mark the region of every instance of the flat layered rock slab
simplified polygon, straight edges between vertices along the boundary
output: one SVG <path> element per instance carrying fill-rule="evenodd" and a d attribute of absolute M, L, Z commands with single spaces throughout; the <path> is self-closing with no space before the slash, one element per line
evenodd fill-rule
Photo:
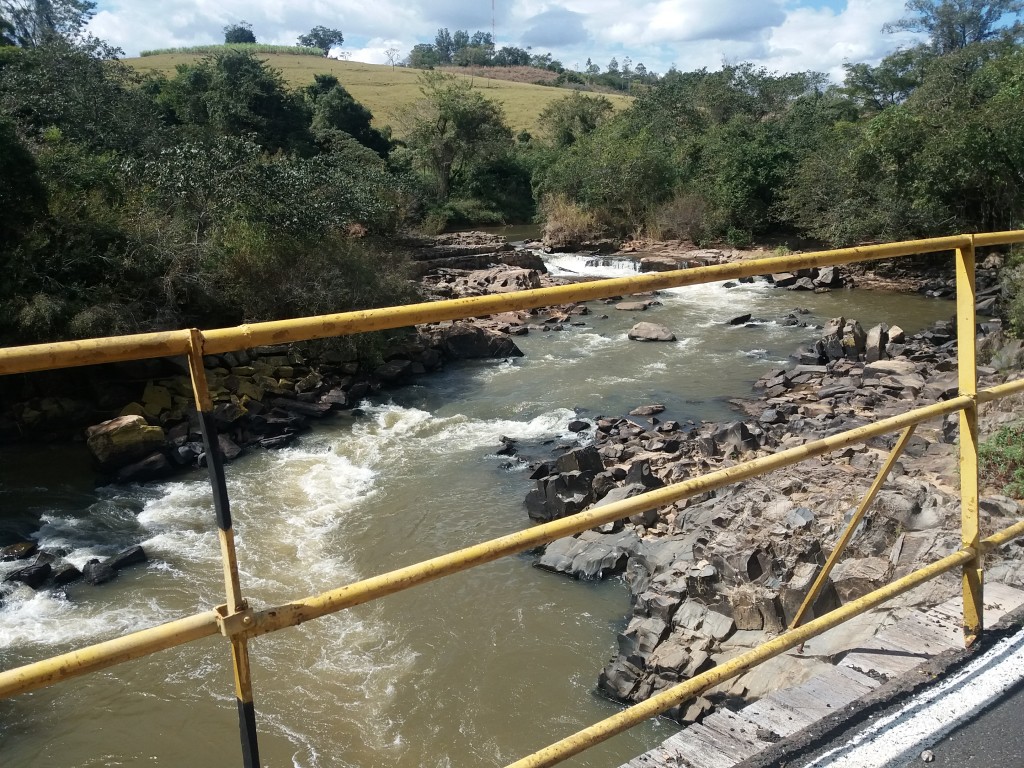
<path fill-rule="evenodd" d="M 668 739 L 665 744 L 680 760 L 680 765 L 694 766 L 692 768 L 730 768 L 739 762 L 757 753 L 760 749 L 754 743 L 737 739 L 732 735 L 701 724 L 694 724 Z"/>
<path fill-rule="evenodd" d="M 990 626 L 1007 614 L 1024 604 L 1024 591 L 998 583 L 990 583 L 984 585 L 983 595 L 985 624 Z M 937 606 L 933 609 L 936 613 L 953 620 L 959 627 L 963 621 L 962 597 L 956 597 Z"/>
<path fill-rule="evenodd" d="M 840 662 L 840 666 L 852 668 L 868 675 L 879 675 L 887 679 L 902 675 L 935 655 L 924 651 L 910 650 L 876 638 L 876 640 L 864 647 L 854 649 Z"/>
<path fill-rule="evenodd" d="M 755 724 L 780 736 L 785 737 L 797 732 L 810 725 L 825 715 L 827 711 L 813 713 L 805 707 L 794 707 L 782 702 L 777 699 L 765 698 L 743 709 L 744 716 L 752 720 Z"/>
<path fill-rule="evenodd" d="M 655 748 L 628 762 L 621 768 L 730 768 L 761 751 L 772 736 L 787 737 L 837 711 L 880 685 L 879 679 L 900 675 L 942 652 L 962 646 L 962 599 L 956 598 L 927 609 L 899 609 L 869 613 L 848 627 L 846 648 L 854 646 L 838 665 L 828 665 L 813 677 L 796 686 L 774 692 L 736 712 L 721 709 L 705 718 L 702 724 L 690 725 Z M 1024 591 L 1000 584 L 987 584 L 985 588 L 985 625 L 991 625 L 1004 615 L 1024 604 Z M 804 653 L 827 657 L 838 652 L 843 626 L 807 642 Z M 741 650 L 734 647 L 728 655 L 734 655 Z"/>

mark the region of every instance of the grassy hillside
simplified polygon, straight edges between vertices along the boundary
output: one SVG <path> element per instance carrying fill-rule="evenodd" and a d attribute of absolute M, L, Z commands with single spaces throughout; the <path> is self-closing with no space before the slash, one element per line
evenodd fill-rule
<path fill-rule="evenodd" d="M 373 112 L 376 125 L 391 125 L 397 137 L 403 133 L 398 116 L 403 108 L 420 98 L 418 80 L 419 70 L 297 55 L 263 54 L 263 58 L 280 71 L 291 87 L 300 87 L 312 82 L 314 74 L 333 73 L 350 93 Z M 487 96 L 504 105 L 507 119 L 514 131 L 525 130 L 536 132 L 538 116 L 548 103 L 567 96 L 568 90 L 471 75 L 470 80 Z M 177 64 L 194 62 L 202 58 L 198 53 L 172 53 L 125 60 L 141 72 L 156 71 L 171 76 Z M 625 108 L 632 100 L 627 96 L 607 95 L 617 109 Z"/>

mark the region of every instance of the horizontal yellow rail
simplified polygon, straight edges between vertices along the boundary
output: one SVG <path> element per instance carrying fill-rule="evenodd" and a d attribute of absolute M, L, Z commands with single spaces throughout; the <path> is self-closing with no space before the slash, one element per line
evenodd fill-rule
<path fill-rule="evenodd" d="M 205 354 L 216 354 L 246 348 L 341 336 L 505 312 L 572 303 L 634 293 L 825 266 L 917 254 L 944 252 L 969 245 L 973 239 L 978 246 L 1024 242 L 1024 230 L 976 235 L 964 235 L 824 251 L 588 282 L 517 292 L 258 323 L 203 332 Z M 181 330 L 0 349 L 0 375 L 167 356 L 187 355 L 190 348 L 190 330 Z"/>
<path fill-rule="evenodd" d="M 253 637 L 289 627 L 391 594 L 576 533 L 781 468 L 956 411 L 973 402 L 970 397 L 957 397 L 828 437 L 642 494 L 631 498 L 537 526 L 369 578 L 341 588 L 254 613 L 252 624 L 239 635 Z M 141 657 L 218 632 L 215 612 L 207 612 L 0 673 L 0 700 L 101 669 L 120 662 Z M 979 392 L 978 399 L 986 401 L 1024 391 L 1024 379 Z"/>

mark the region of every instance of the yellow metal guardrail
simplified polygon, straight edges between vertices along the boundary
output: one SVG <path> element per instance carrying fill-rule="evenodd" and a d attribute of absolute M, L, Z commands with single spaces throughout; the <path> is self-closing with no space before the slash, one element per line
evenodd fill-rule
<path fill-rule="evenodd" d="M 862 442 L 879 435 L 904 430 L 789 629 L 782 635 L 512 764 L 509 768 L 538 768 L 555 765 L 935 577 L 957 568 L 962 569 L 965 643 L 971 644 L 983 630 L 983 555 L 1024 534 L 1024 520 L 982 540 L 978 522 L 977 406 L 1024 390 L 1024 379 L 977 392 L 975 349 L 975 248 L 1024 242 L 1024 230 L 947 237 L 778 257 L 503 294 L 254 324 L 202 332 L 196 329 L 0 349 L 0 375 L 175 355 L 187 355 L 205 444 L 223 562 L 226 602 L 214 609 L 0 673 L 0 698 L 10 697 L 219 633 L 231 643 L 244 766 L 260 765 L 248 648 L 250 640 L 571 535 Z M 950 399 L 562 519 L 556 520 L 279 606 L 254 612 L 245 602 L 239 578 L 230 509 L 202 356 L 245 348 L 359 333 L 779 272 L 943 251 L 956 251 L 959 396 Z M 918 423 L 954 412 L 960 413 L 960 465 L 962 545 L 960 550 L 800 627 L 801 620 Z"/>

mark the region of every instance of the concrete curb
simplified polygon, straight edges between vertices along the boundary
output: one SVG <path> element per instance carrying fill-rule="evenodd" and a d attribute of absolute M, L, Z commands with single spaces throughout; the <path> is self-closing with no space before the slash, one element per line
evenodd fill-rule
<path fill-rule="evenodd" d="M 1016 633 L 1024 626 L 1024 605 L 1005 614 L 992 628 L 986 629 L 980 641 L 970 648 L 943 652 L 917 666 L 905 674 L 889 681 L 857 700 L 807 727 L 763 749 L 756 755 L 736 764 L 735 768 L 783 768 L 801 765 L 804 760 L 811 757 L 845 733 L 855 730 L 872 717 L 926 689 L 938 679 L 955 672 L 999 641 Z"/>

